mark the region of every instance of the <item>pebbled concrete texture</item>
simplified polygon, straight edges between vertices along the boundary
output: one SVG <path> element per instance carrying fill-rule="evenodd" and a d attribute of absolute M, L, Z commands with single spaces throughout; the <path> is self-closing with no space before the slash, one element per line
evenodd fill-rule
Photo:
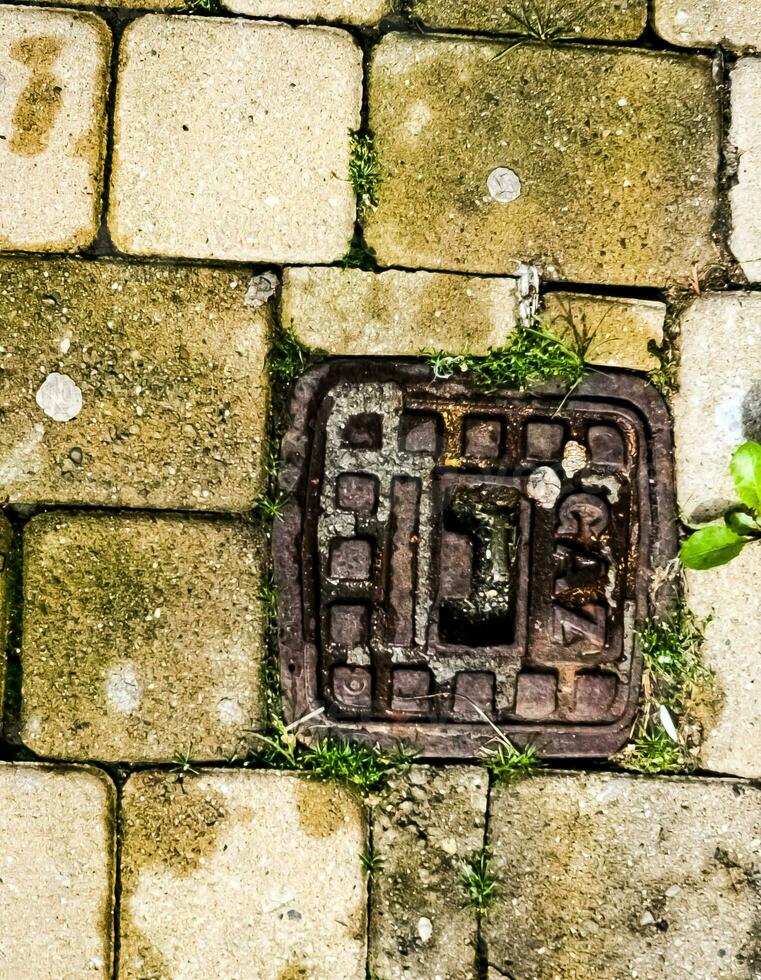
<path fill-rule="evenodd" d="M 737 160 L 737 178 L 729 190 L 732 219 L 731 247 L 749 282 L 761 282 L 761 58 L 740 58 L 731 74 L 731 107 L 732 117 L 729 140 Z M 761 11 L 759 11 L 759 44 L 761 44 Z"/>
<path fill-rule="evenodd" d="M 711 48 L 718 45 L 729 49 L 761 48 L 761 10 L 755 0 L 654 0 L 653 26 L 659 35 L 670 43 L 681 46 Z"/>
<path fill-rule="evenodd" d="M 472 980 L 477 974 L 477 925 L 474 913 L 468 908 L 462 881 L 464 862 L 484 844 L 488 785 L 487 772 L 475 767 L 447 767 L 413 766 L 408 775 L 395 781 L 390 792 L 377 809 L 373 819 L 373 851 L 384 864 L 372 878 L 369 961 L 371 974 L 391 980 L 429 980 L 434 977 L 445 977 L 449 980 Z"/>
<path fill-rule="evenodd" d="M 108 223 L 116 246 L 127 253 L 260 262 L 333 262 L 343 255 L 354 228 L 355 202 L 349 179 L 349 131 L 359 128 L 362 94 L 362 52 L 349 33 L 325 27 L 299 27 L 244 19 L 194 18 L 152 15 L 130 23 L 121 40 L 114 124 L 114 150 Z"/>
<path fill-rule="evenodd" d="M 252 270 L 235 266 L 225 270 L 102 261 L 0 259 L 0 412 L 0 495 L 13 503 L 44 503 L 239 511 L 250 509 L 261 490 L 263 441 L 267 406 L 266 360 L 272 323 L 272 304 L 251 305 Z M 50 390 L 51 374 L 58 387 Z"/>
<path fill-rule="evenodd" d="M 633 50 L 523 44 L 510 48 L 483 40 L 387 35 L 373 51 L 369 79 L 369 127 L 374 131 L 380 169 L 379 206 L 364 217 L 365 236 L 381 264 L 497 274 L 514 272 L 518 261 L 539 264 L 546 279 L 642 286 L 687 280 L 694 264 L 707 267 L 719 259 L 712 237 L 719 158 L 719 108 L 708 58 Z M 502 194 L 493 178 L 506 170 L 519 180 L 519 193 Z"/>
<path fill-rule="evenodd" d="M 411 0 L 409 6 L 411 18 L 430 28 L 445 28 L 490 33 L 524 35 L 532 28 L 546 31 L 559 39 L 577 38 L 617 40 L 634 40 L 642 34 L 647 22 L 647 0 L 599 0 L 595 4 L 584 0 L 553 0 L 549 2 L 528 3 L 518 0 L 496 4 L 493 0 Z"/>
<path fill-rule="evenodd" d="M 485 954 L 493 977 L 514 976 L 536 980 L 602 980 L 682 978 L 693 980 L 744 980 L 757 974 L 759 959 L 758 921 L 761 910 L 757 883 L 761 844 L 761 797 L 755 787 L 736 781 L 661 777 L 649 779 L 603 774 L 556 774 L 536 777 L 492 792 L 489 833 L 498 888 L 496 903 L 484 920 Z"/>
<path fill-rule="evenodd" d="M 234 13 L 251 17 L 274 18 L 278 17 L 294 20 L 312 20 L 357 25 L 373 25 L 379 23 L 383 17 L 393 12 L 393 0 L 222 0 L 222 6 Z"/>
<path fill-rule="evenodd" d="M 515 279 L 456 276 L 425 272 L 386 271 L 381 273 L 316 267 L 312 268 L 290 268 L 284 271 L 280 320 L 292 330 L 305 347 L 338 355 L 418 356 L 425 348 L 485 355 L 490 346 L 504 346 L 517 323 L 519 298 Z"/>
<path fill-rule="evenodd" d="M 90 245 L 97 235 L 100 218 L 106 135 L 106 102 L 112 34 L 104 21 L 91 13 L 5 5 L 0 8 L 0 137 L 0 251 L 72 252 Z"/>
<path fill-rule="evenodd" d="M 0 903 L 0 973 L 11 980 L 105 980 L 112 976 L 115 863 L 115 788 L 109 777 L 96 768 L 1 762 L 0 767 L 0 877 L 3 899 Z"/>
<path fill-rule="evenodd" d="M 170 762 L 184 754 L 196 760 L 227 759 L 246 754 L 255 743 L 252 732 L 261 727 L 263 710 L 260 675 L 264 648 L 261 604 L 257 598 L 264 560 L 263 543 L 257 531 L 240 523 L 146 516 L 74 515 L 54 513 L 33 518 L 24 532 L 24 608 L 22 660 L 21 738 L 25 745 L 45 757 L 134 762 Z"/>
<path fill-rule="evenodd" d="M 181 786 L 169 772 L 147 771 L 131 776 L 123 794 L 122 906 L 119 975 L 122 980 L 141 980 L 155 976 L 203 980 L 213 977 L 244 977 L 259 980 L 294 980 L 324 978 L 365 980 L 366 885 L 359 858 L 366 843 L 366 828 L 360 804 L 348 791 L 333 785 L 308 782 L 289 772 L 216 771 L 185 779 Z"/>

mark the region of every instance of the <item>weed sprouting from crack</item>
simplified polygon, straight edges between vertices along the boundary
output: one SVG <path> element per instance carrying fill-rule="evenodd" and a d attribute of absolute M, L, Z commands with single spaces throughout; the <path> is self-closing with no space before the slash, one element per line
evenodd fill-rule
<path fill-rule="evenodd" d="M 497 881 L 491 869 L 491 850 L 485 846 L 476 851 L 463 861 L 461 881 L 466 893 L 467 905 L 480 916 L 490 908 L 496 898 L 497 886 Z"/>
<path fill-rule="evenodd" d="M 504 12 L 511 24 L 510 33 L 518 35 L 518 39 L 498 54 L 493 60 L 499 60 L 526 41 L 533 41 L 547 45 L 577 37 L 580 33 L 576 25 L 602 5 L 603 0 L 571 0 L 565 3 L 558 3 L 558 0 L 513 0 L 512 4 L 505 7 Z"/>
<path fill-rule="evenodd" d="M 386 787 L 390 778 L 406 771 L 415 759 L 414 754 L 401 747 L 389 752 L 351 742 L 346 742 L 330 736 L 307 740 L 297 736 L 297 729 L 323 712 L 321 708 L 287 727 L 280 717 L 271 718 L 272 734 L 250 733 L 262 746 L 255 756 L 256 761 L 272 768 L 300 771 L 306 778 L 326 781 L 335 780 L 351 786 L 366 798 L 382 792 Z"/>
<path fill-rule="evenodd" d="M 197 14 L 213 15 L 220 11 L 220 4 L 219 0 L 185 0 L 185 10 L 190 13 Z"/>
<path fill-rule="evenodd" d="M 538 319 L 530 325 L 521 325 L 515 330 L 509 343 L 502 347 L 490 348 L 485 357 L 428 350 L 422 352 L 434 373 L 434 378 L 445 379 L 460 373 L 467 373 L 477 387 L 488 394 L 501 387 L 517 387 L 523 390 L 544 381 L 560 382 L 572 389 L 578 385 L 587 371 L 585 358 L 591 338 L 573 337 L 567 343 Z"/>
<path fill-rule="evenodd" d="M 349 179 L 355 194 L 360 215 L 369 208 L 377 208 L 380 180 L 380 170 L 374 144 L 374 136 L 369 133 L 363 133 L 359 131 L 351 131 L 349 135 L 350 141 Z"/>
<path fill-rule="evenodd" d="M 372 847 L 369 847 L 360 854 L 360 859 L 361 865 L 368 878 L 372 878 L 381 872 L 384 866 L 384 860 L 382 856 L 375 851 Z"/>
<path fill-rule="evenodd" d="M 639 627 L 638 636 L 644 667 L 642 710 L 632 742 L 619 754 L 617 761 L 625 768 L 648 774 L 688 772 L 695 768 L 701 726 L 696 723 L 696 705 L 714 690 L 714 675 L 704 664 L 701 655 L 708 620 L 700 620 L 681 599 L 669 616 L 648 620 Z"/>
<path fill-rule="evenodd" d="M 492 775 L 497 783 L 509 785 L 523 779 L 533 776 L 544 767 L 544 763 L 538 755 L 534 746 L 529 745 L 522 749 L 518 749 L 511 744 L 499 744 L 497 750 L 484 758 L 484 766 Z"/>
<path fill-rule="evenodd" d="M 185 751 L 177 752 L 173 758 L 173 766 L 171 770 L 180 786 L 184 788 L 183 784 L 185 779 L 192 776 L 197 776 L 201 773 L 192 765 L 192 745 Z"/>

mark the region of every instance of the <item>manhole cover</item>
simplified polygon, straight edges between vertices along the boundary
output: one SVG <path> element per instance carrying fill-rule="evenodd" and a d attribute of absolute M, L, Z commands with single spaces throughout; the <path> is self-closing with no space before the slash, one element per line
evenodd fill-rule
<path fill-rule="evenodd" d="M 495 724 L 519 745 L 532 741 L 545 756 L 606 756 L 626 741 L 637 706 L 642 671 L 633 628 L 648 612 L 649 571 L 675 554 L 672 469 L 668 416 L 662 400 L 646 382 L 624 375 L 593 373 L 565 402 L 558 395 L 504 391 L 485 396 L 460 379 L 436 382 L 421 363 L 349 359 L 329 361 L 306 374 L 298 383 L 292 402 L 293 424 L 284 441 L 281 483 L 292 499 L 274 534 L 274 555 L 280 593 L 281 671 L 288 719 L 294 720 L 324 706 L 319 724 L 344 735 L 385 745 L 404 740 L 426 756 L 469 758 L 493 740 Z"/>

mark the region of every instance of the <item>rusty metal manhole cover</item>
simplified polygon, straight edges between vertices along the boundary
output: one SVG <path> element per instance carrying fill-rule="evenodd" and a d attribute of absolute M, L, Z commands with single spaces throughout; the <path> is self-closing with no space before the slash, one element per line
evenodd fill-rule
<path fill-rule="evenodd" d="M 606 756 L 625 742 L 637 708 L 642 670 L 633 627 L 648 614 L 648 572 L 675 554 L 671 444 L 667 412 L 659 395 L 643 381 L 623 374 L 591 374 L 565 403 L 557 394 L 502 391 L 486 396 L 459 378 L 436 382 L 420 362 L 340 359 L 326 362 L 300 379 L 292 400 L 293 425 L 284 439 L 281 483 L 292 499 L 274 533 L 274 558 L 280 591 L 281 671 L 287 719 L 294 720 L 321 706 L 333 733 L 387 745 L 404 740 L 426 756 L 469 758 L 494 738 L 490 720 L 518 745 L 531 741 L 544 756 Z"/>

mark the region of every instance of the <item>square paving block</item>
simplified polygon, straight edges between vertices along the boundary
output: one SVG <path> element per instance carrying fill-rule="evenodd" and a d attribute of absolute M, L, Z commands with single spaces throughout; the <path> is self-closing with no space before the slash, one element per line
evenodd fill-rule
<path fill-rule="evenodd" d="M 351 36 L 340 30 L 231 19 L 154 16 L 142 17 L 128 25 L 121 42 L 114 126 L 114 157 L 111 184 L 109 226 L 117 247 L 128 253 L 277 262 L 333 262 L 344 254 L 355 224 L 355 201 L 348 175 L 351 131 L 359 127 L 362 92 L 362 51 Z"/>
<path fill-rule="evenodd" d="M 33 518 L 24 531 L 24 620 L 23 624 L 21 738 L 28 747 L 48 757 L 111 761 L 170 762 L 180 753 L 196 759 L 224 759 L 245 753 L 255 742 L 251 732 L 260 727 L 263 711 L 260 682 L 263 649 L 261 605 L 258 599 L 263 545 L 255 531 L 238 523 L 166 517 L 50 514 Z"/>
<path fill-rule="evenodd" d="M 454 37 L 391 35 L 386 36 L 373 51 L 369 79 L 369 124 L 374 133 L 380 171 L 379 204 L 363 218 L 366 239 L 381 264 L 479 273 L 514 274 L 519 262 L 539 265 L 546 279 L 643 286 L 688 281 L 693 269 L 719 261 L 711 233 L 717 197 L 721 113 L 708 58 L 619 48 L 503 43 Z"/>
<path fill-rule="evenodd" d="M 641 663 L 632 628 L 653 610 L 649 592 L 652 571 L 674 557 L 675 543 L 670 427 L 665 403 L 645 380 L 594 372 L 566 399 L 555 390 L 478 392 L 463 377 L 434 381 L 428 368 L 405 361 L 336 359 L 324 363 L 300 378 L 291 403 L 292 427 L 285 440 L 281 485 L 291 499 L 273 531 L 273 554 L 280 589 L 281 673 L 286 712 L 291 721 L 321 707 L 320 728 L 374 743 L 409 742 L 426 756 L 469 758 L 493 740 L 492 722 L 518 743 L 533 742 L 544 756 L 605 756 L 619 749 L 628 736 L 639 698 Z M 342 507 L 340 488 L 373 477 L 376 496 L 374 509 Z"/>
<path fill-rule="evenodd" d="M 482 921 L 483 954 L 490 978 L 513 977 L 529 980 L 665 980 L 748 980 L 758 975 L 759 864 L 761 860 L 761 793 L 752 785 L 726 780 L 558 774 L 537 777 L 493 790 L 490 801 L 489 840 L 493 856 L 490 867 L 496 878 L 496 901 Z"/>
<path fill-rule="evenodd" d="M 172 773 L 148 771 L 133 775 L 125 785 L 122 804 L 123 833 L 119 973 L 121 980 L 176 977 L 185 980 L 236 978 L 243 980 L 340 980 L 365 980 L 367 888 L 359 857 L 366 846 L 367 831 L 358 798 L 342 787 L 303 780 L 292 773 L 229 771 L 206 771 L 179 784 Z"/>
<path fill-rule="evenodd" d="M 0 975 L 9 980 L 103 980 L 112 977 L 115 864 L 116 791 L 109 777 L 95 768 L 0 762 L 0 878 L 3 896 L 0 902 Z"/>
<path fill-rule="evenodd" d="M 91 244 L 99 227 L 106 133 L 106 102 L 112 34 L 104 21 L 90 13 L 4 5 L 0 9 L 0 202 L 0 251 L 21 250 L 44 252 L 76 251 Z"/>

